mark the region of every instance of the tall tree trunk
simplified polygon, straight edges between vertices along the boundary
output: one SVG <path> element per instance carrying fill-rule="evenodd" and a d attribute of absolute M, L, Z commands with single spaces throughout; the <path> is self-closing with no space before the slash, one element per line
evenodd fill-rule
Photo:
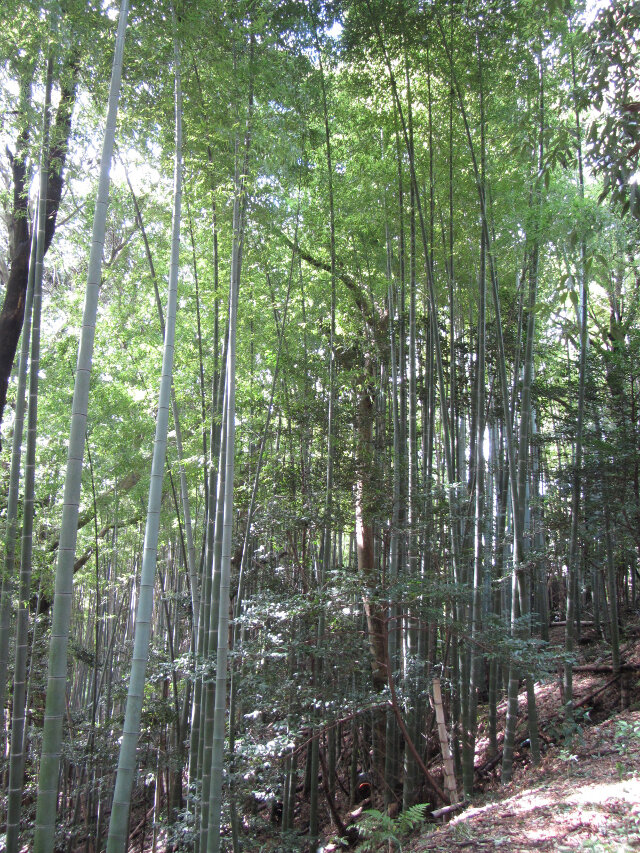
<path fill-rule="evenodd" d="M 475 151 L 463 94 L 455 72 L 452 52 L 442 24 L 438 22 L 460 108 L 466 135 L 478 192 L 482 227 L 485 241 L 493 299 L 498 350 L 498 367 L 502 396 L 506 451 L 509 464 L 509 482 L 511 499 L 513 532 L 512 613 L 512 632 L 515 628 L 515 616 L 518 610 L 522 616 L 528 613 L 526 578 L 524 574 L 523 557 L 524 540 L 518 488 L 518 476 L 516 462 L 516 450 L 513 432 L 513 417 L 512 396 L 508 385 L 497 270 L 493 251 L 487 211 L 486 196 Z M 517 696 L 519 677 L 512 663 L 509 678 L 509 695 L 502 773 L 504 782 L 510 781 L 517 709 Z M 530 676 L 528 676 L 528 699 L 531 722 L 534 726 L 535 699 Z"/>
<path fill-rule="evenodd" d="M 0 314 L 0 429 L 2 424 L 9 380 L 23 324 L 28 277 L 30 245 L 28 222 L 28 178 L 26 164 L 26 152 L 31 134 L 26 116 L 29 109 L 30 95 L 30 74 L 22 82 L 21 109 L 25 117 L 25 125 L 19 136 L 15 154 L 12 159 L 13 205 L 10 228 L 10 269 L 4 300 Z M 74 46 L 63 66 L 60 98 L 51 134 L 51 142 L 45 166 L 49 176 L 45 219 L 44 254 L 46 254 L 54 235 L 64 181 L 64 170 L 71 132 L 71 121 L 76 95 L 79 64 L 79 50 Z"/>
<path fill-rule="evenodd" d="M 52 853 L 55 841 L 58 782 L 67 674 L 67 653 L 71 611 L 74 566 L 89 392 L 89 384 L 101 274 L 111 164 L 121 77 L 128 4 L 128 0 L 122 0 L 121 4 L 109 97 L 107 120 L 102 151 L 99 187 L 96 203 L 83 318 L 83 327 L 76 371 L 62 520 L 58 553 L 50 646 L 47 690 L 34 839 L 34 853 Z"/>
<path fill-rule="evenodd" d="M 376 596 L 379 585 L 379 580 L 374 551 L 374 528 L 372 520 L 372 513 L 375 500 L 372 479 L 374 406 L 371 394 L 366 387 L 359 392 L 357 408 L 357 426 L 359 455 L 355 510 L 356 544 L 358 569 L 364 586 L 363 598 L 369 642 L 374 690 L 379 693 L 385 688 L 387 681 L 387 662 L 385 616 L 384 611 Z M 371 359 L 367 357 L 366 365 L 368 369 L 366 381 L 371 382 Z"/>
<path fill-rule="evenodd" d="M 394 587 L 398 580 L 400 555 L 401 492 L 404 452 L 400 421 L 400 411 L 401 383 L 399 377 L 399 349 L 396 332 L 398 327 L 398 301 L 395 297 L 392 270 L 392 248 L 385 194 L 383 201 L 385 213 L 386 267 L 388 300 L 390 369 L 391 385 L 390 391 L 393 440 L 393 477 L 392 506 L 389 535 L 389 557 L 388 578 L 390 586 Z M 385 804 L 387 808 L 391 802 L 398 769 L 399 740 L 396 719 L 390 710 L 386 722 L 385 775 Z M 402 635 L 399 623 L 400 607 L 394 596 L 390 596 L 388 611 L 387 652 L 389 670 L 388 677 L 395 678 L 398 669 Z M 404 252 L 404 242 L 402 222 L 403 212 L 401 202 L 400 207 L 400 252 Z M 402 197 L 402 163 L 398 158 L 399 186 L 399 196 Z M 381 131 L 382 156 L 384 157 L 383 136 Z M 352 762 L 357 753 L 354 743 Z M 401 288 L 403 284 L 404 273 L 402 269 Z M 403 257 L 400 264 L 404 267 Z"/>
<path fill-rule="evenodd" d="M 586 263 L 586 241 L 584 237 L 580 240 L 579 278 L 580 288 L 578 318 L 580 348 L 579 357 L 578 400 L 576 430 L 574 446 L 574 459 L 571 508 L 571 526 L 567 580 L 565 647 L 567 658 L 564 669 L 564 699 L 568 715 L 573 716 L 573 673 L 571 657 L 573 652 L 575 636 L 576 597 L 580 555 L 579 542 L 579 520 L 581 504 L 583 439 L 588 340 L 587 331 L 588 309 L 588 289 Z M 578 103 L 578 95 L 573 44 L 571 44 L 571 58 L 578 165 L 578 177 L 580 197 L 584 199 L 584 184 L 581 119 Z"/>
<path fill-rule="evenodd" d="M 412 182 L 410 197 L 409 310 L 408 385 L 408 421 L 407 470 L 408 476 L 407 511 L 408 535 L 406 540 L 407 552 L 407 574 L 410 579 L 416 579 L 418 558 L 416 533 L 419 519 L 417 477 L 417 384 L 416 380 L 417 360 L 416 335 L 416 226 L 415 197 L 416 189 Z M 405 628 L 405 690 L 408 701 L 406 705 L 406 724 L 413 742 L 418 740 L 419 710 L 417 706 L 419 661 L 417 655 L 418 630 L 412 612 L 407 612 L 408 618 Z M 417 763 L 411 750 L 406 747 L 403 786 L 403 804 L 406 809 L 414 803 L 415 791 L 417 787 Z M 411 160 L 414 156 L 413 108 L 408 56 L 405 48 L 405 69 L 407 100 L 407 118 Z"/>
<path fill-rule="evenodd" d="M 1 425 L 11 371 L 23 322 L 29 268 L 28 268 L 31 240 L 29 233 L 28 198 L 27 151 L 31 135 L 31 129 L 26 115 L 31 107 L 31 93 L 33 65 L 20 81 L 20 111 L 23 115 L 24 126 L 19 133 L 15 151 L 11 158 L 11 168 L 13 187 L 13 208 L 9 231 L 9 244 L 10 268 L 4 300 L 0 316 L 0 425 Z"/>
<path fill-rule="evenodd" d="M 193 528 L 186 475 L 183 462 L 184 458 L 180 417 L 174 386 L 172 382 L 171 389 L 171 406 L 174 424 L 180 487 L 180 492 L 184 518 L 184 524 L 186 539 L 186 560 L 189 577 L 192 611 L 192 632 L 197 636 L 200 607 L 200 580 L 196 568 L 196 555 L 193 534 Z M 136 216 L 143 239 L 147 259 L 153 284 L 156 303 L 163 340 L 165 336 L 165 322 L 154 263 L 138 202 L 127 174 L 127 180 L 136 212 Z M 198 322 L 200 328 L 198 300 L 196 292 L 196 299 Z M 201 408 L 204 416 L 204 397 Z M 206 436 L 204 441 L 204 451 L 206 454 Z M 198 333 L 199 344 L 201 337 Z"/>
<path fill-rule="evenodd" d="M 318 56 L 322 95 L 328 185 L 331 280 L 329 363 L 329 395 L 327 417 L 327 445 L 325 495 L 325 517 L 322 553 L 319 576 L 317 580 L 319 595 L 323 595 L 324 584 L 331 567 L 331 542 L 333 499 L 333 477 L 335 398 L 335 345 L 336 275 L 335 220 L 331 137 L 325 77 L 320 48 L 316 34 L 316 45 Z M 317 844 L 318 832 L 318 763 L 319 737 L 314 737 L 311 745 L 312 751 L 311 763 L 312 767 L 309 838 L 312 848 Z M 325 624 L 325 610 L 321 609 L 318 620 L 317 631 L 317 667 L 315 673 L 315 678 L 321 678 Z"/>
<path fill-rule="evenodd" d="M 481 232 L 477 338 L 477 362 L 475 400 L 476 416 L 475 457 L 475 491 L 474 548 L 470 628 L 471 640 L 467 710 L 464 729 L 463 752 L 463 779 L 465 796 L 471 797 L 473 793 L 478 691 L 481 665 L 481 657 L 477 642 L 481 619 L 481 593 L 483 584 L 484 554 L 485 461 L 484 456 L 485 406 L 485 372 L 486 368 L 485 349 L 486 327 L 485 313 L 486 305 L 486 249 L 484 233 Z M 476 38 L 480 87 L 479 97 L 480 109 L 480 156 L 481 164 L 480 175 L 483 185 L 485 180 L 485 125 L 482 50 L 479 36 Z"/>
<path fill-rule="evenodd" d="M 175 341 L 180 237 L 182 183 L 182 96 L 180 70 L 180 58 L 175 13 L 172 9 L 174 34 L 175 111 L 175 150 L 173 212 L 166 320 L 163 356 L 147 513 L 139 596 L 134 635 L 134 647 L 126 705 L 123 733 L 121 741 L 107 844 L 107 853 L 124 853 L 126 847 L 131 794 L 137 762 L 137 744 L 139 737 L 146 671 L 149 654 L 153 600 L 158 546 L 162 487 L 166 453 Z"/>
<path fill-rule="evenodd" d="M 10 760 L 8 788 L 6 853 L 17 853 L 19 846 L 21 808 L 24 778 L 25 714 L 26 707 L 29 611 L 31 592 L 35 483 L 38 392 L 40 361 L 40 332 L 46 205 L 48 182 L 47 170 L 51 97 L 54 59 L 50 56 L 47 65 L 41 153 L 37 243 L 35 273 L 33 289 L 33 318 L 32 322 L 27 439 L 25 463 L 25 478 L 19 596 L 17 617 L 12 707 Z"/>
<path fill-rule="evenodd" d="M 14 583 L 15 557 L 18 523 L 18 511 L 24 418 L 26 406 L 26 385 L 28 373 L 27 369 L 31 335 L 31 324 L 36 261 L 37 227 L 32 229 L 29 278 L 26 299 L 25 316 L 19 360 L 11 460 L 6 515 L 4 571 L 2 575 L 2 586 L 0 598 L 0 713 L 4 714 L 8 673 L 9 640 L 11 623 Z"/>
<path fill-rule="evenodd" d="M 211 788 L 210 792 L 207 839 L 207 853 L 217 853 L 220 848 L 220 829 L 222 802 L 223 765 L 227 699 L 228 632 L 230 591 L 230 571 L 232 544 L 235 431 L 235 376 L 237 308 L 241 258 L 240 185 L 237 175 L 236 192 L 234 202 L 234 233 L 232 253 L 231 291 L 229 325 L 229 346 L 226 371 L 227 399 L 226 435 L 224 509 L 218 614 L 215 697 L 211 759 Z"/>
<path fill-rule="evenodd" d="M 206 658 L 209 639 L 213 577 L 212 577 L 216 514 L 216 487 L 222 467 L 220 461 L 223 456 L 222 437 L 226 435 L 224 417 L 225 413 L 224 384 L 219 381 L 217 366 L 218 351 L 217 239 L 214 239 L 214 287 L 216 295 L 214 310 L 215 333 L 214 338 L 214 377 L 212 385 L 212 407 L 207 478 L 206 500 L 204 526 L 204 540 L 201 559 L 200 614 L 197 634 L 192 639 L 192 649 L 194 653 L 194 668 L 200 667 Z M 203 730 L 207 688 L 203 676 L 199 675 L 195 679 L 190 731 L 188 776 L 191 795 L 196 800 L 203 773 L 202 753 L 204 749 L 204 737 Z M 195 842 L 196 851 L 199 842 Z"/>
<path fill-rule="evenodd" d="M 253 60 L 256 38 L 251 34 L 250 40 L 249 63 L 250 87 L 242 164 L 239 158 L 239 144 L 236 140 L 236 151 L 234 185 L 233 228 L 230 287 L 229 322 L 229 339 L 226 370 L 227 421 L 226 426 L 224 513 L 223 522 L 216 668 L 215 699 L 211 761 L 211 787 L 209 806 L 207 853 L 219 853 L 222 806 L 223 767 L 227 701 L 227 674 L 229 635 L 230 578 L 232 543 L 235 436 L 236 341 L 238 304 L 246 212 L 245 177 L 248 173 L 253 107 Z"/>
<path fill-rule="evenodd" d="M 206 675 L 202 680 L 200 726 L 198 746 L 198 772 L 195 778 L 199 784 L 200 802 L 199 830 L 196 848 L 203 852 L 207 850 L 208 843 L 211 784 L 211 765 L 215 704 L 215 688 L 214 673 L 209 670 L 210 662 L 216 658 L 217 653 L 223 530 L 224 520 L 224 497 L 225 493 L 228 405 L 227 382 L 219 382 L 223 397 L 218 469 L 215 492 L 210 481 L 210 510 L 209 529 L 207 536 L 207 549 L 204 565 L 206 580 L 204 585 L 206 606 L 203 611 L 204 635 L 198 657 L 207 668 Z"/>
<path fill-rule="evenodd" d="M 539 63 L 538 110 L 539 115 L 537 156 L 535 181 L 532 197 L 535 212 L 534 225 L 534 234 L 529 257 L 529 286 L 527 312 L 526 334 L 520 414 L 519 452 L 518 465 L 518 490 L 519 506 L 513 510 L 519 512 L 520 520 L 519 527 L 524 532 L 526 520 L 529 516 L 529 479 L 531 451 L 530 440 L 532 424 L 531 388 L 534 375 L 534 347 L 536 327 L 536 308 L 540 243 L 538 223 L 541 215 L 542 197 L 541 183 L 544 164 L 544 133 L 545 129 L 544 84 L 542 57 L 540 50 Z M 526 679 L 531 755 L 532 762 L 537 765 L 540 760 L 537 714 L 533 678 L 531 674 L 527 672 Z M 529 618 L 529 622 L 525 630 L 528 637 L 531 633 L 530 608 L 530 590 L 528 588 L 523 611 L 520 616 Z M 532 545 L 523 539 L 523 558 Z M 534 580 L 531 570 L 527 579 L 529 588 Z"/>

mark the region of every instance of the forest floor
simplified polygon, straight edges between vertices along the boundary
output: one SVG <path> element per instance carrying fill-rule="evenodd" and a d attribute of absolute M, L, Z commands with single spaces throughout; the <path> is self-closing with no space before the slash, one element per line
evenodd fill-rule
<path fill-rule="evenodd" d="M 443 825 L 422 830 L 422 834 L 403 845 L 403 853 L 425 853 L 429 851 L 469 851 L 523 853 L 590 851 L 597 853 L 624 853 L 640 850 L 640 658 L 640 631 L 637 623 L 629 626 L 621 655 L 623 664 L 639 667 L 612 683 L 611 673 L 576 671 L 574 675 L 574 692 L 576 707 L 576 725 L 569 735 L 563 725 L 559 679 L 535 685 L 543 753 L 541 763 L 535 768 L 529 760 L 527 746 L 521 746 L 511 783 L 502 787 L 499 782 L 499 765 L 486 776 L 481 792 L 467 809 Z M 603 647 L 587 629 L 583 635 L 578 664 L 604 667 L 611 662 Z M 475 767 L 480 768 L 488 764 L 488 741 L 479 740 Z M 520 698 L 522 740 L 526 735 L 526 696 Z M 562 628 L 553 628 L 551 640 L 561 643 Z"/>

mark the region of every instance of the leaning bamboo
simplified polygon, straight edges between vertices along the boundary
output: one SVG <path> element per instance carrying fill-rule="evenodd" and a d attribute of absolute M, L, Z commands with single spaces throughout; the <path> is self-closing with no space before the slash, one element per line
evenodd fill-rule
<path fill-rule="evenodd" d="M 444 712 L 440 681 L 439 679 L 433 679 L 433 696 L 436 719 L 444 768 L 444 785 L 451 804 L 457 803 L 458 797 L 456 781 L 453 760 L 447 734 Z"/>

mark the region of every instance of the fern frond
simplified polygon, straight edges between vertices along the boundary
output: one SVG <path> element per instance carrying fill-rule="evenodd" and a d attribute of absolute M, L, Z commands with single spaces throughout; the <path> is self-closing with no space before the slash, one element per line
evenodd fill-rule
<path fill-rule="evenodd" d="M 395 819 L 380 811 L 373 809 L 363 814 L 358 824 L 358 832 L 363 839 L 356 849 L 356 853 L 370 853 L 387 847 L 391 841 L 401 852 L 401 839 L 412 831 L 415 827 L 423 822 L 429 805 L 425 803 L 413 805 Z"/>
<path fill-rule="evenodd" d="M 429 807 L 429 803 L 422 803 L 413 805 L 399 815 L 397 819 L 398 826 L 401 832 L 408 832 L 412 830 L 419 824 L 424 822 L 426 812 Z"/>

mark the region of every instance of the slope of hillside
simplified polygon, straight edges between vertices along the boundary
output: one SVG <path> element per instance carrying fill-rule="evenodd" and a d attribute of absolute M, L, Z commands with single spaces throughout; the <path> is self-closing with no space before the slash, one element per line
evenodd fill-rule
<path fill-rule="evenodd" d="M 507 850 L 511 853 L 532 853 L 536 851 L 561 851 L 588 850 L 597 853 L 621 853 L 640 849 L 640 711 L 624 711 L 597 725 L 585 726 L 569 747 L 551 747 L 539 767 L 520 769 L 511 784 L 485 795 L 480 803 L 471 807 L 444 826 L 433 829 L 404 849 L 412 851 L 490 851 Z"/>
<path fill-rule="evenodd" d="M 443 826 L 431 826 L 417 839 L 403 846 L 403 850 L 418 853 L 426 851 L 508 851 L 515 853 L 590 851 L 597 853 L 624 853 L 640 849 L 640 633 L 635 625 L 628 633 L 621 660 L 629 668 L 621 679 L 613 679 L 606 669 L 610 661 L 602 645 L 593 638 L 582 647 L 575 677 L 576 728 L 568 738 L 562 722 L 562 703 L 558 681 L 536 685 L 540 727 L 544 753 L 541 764 L 535 768 L 529 763 L 526 744 L 521 748 L 513 782 L 506 786 L 499 785 L 499 764 L 484 774 L 484 791 L 471 806 Z M 489 745 L 480 741 L 476 767 L 491 766 L 484 751 Z M 522 718 L 519 729 L 526 738 L 526 721 Z M 524 716 L 526 702 L 523 694 L 520 706 Z"/>

